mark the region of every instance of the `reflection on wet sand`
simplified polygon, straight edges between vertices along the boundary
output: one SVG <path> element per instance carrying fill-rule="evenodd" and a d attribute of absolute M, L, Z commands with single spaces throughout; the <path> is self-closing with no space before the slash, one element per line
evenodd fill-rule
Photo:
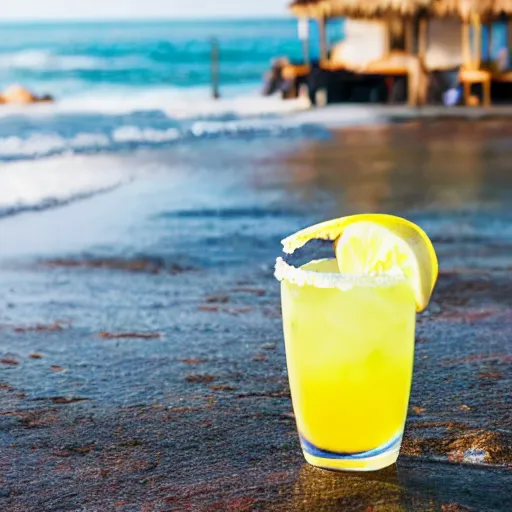
<path fill-rule="evenodd" d="M 511 510 L 512 502 L 507 490 L 510 482 L 509 474 L 498 469 L 468 468 L 460 465 L 420 462 L 402 457 L 397 464 L 378 472 L 360 473 L 338 472 L 321 470 L 304 463 L 297 472 L 297 476 L 292 488 L 284 493 L 286 499 L 264 509 L 273 512 L 289 511 L 300 512 L 460 512 L 493 511 L 498 512 Z"/>
<path fill-rule="evenodd" d="M 403 501 L 403 491 L 397 479 L 396 465 L 376 473 L 347 473 L 321 470 L 305 464 L 299 470 L 296 482 L 291 493 L 292 499 L 282 510 L 293 510 L 298 512 L 315 511 L 329 512 L 340 511 L 355 511 L 404 512 L 409 509 L 404 508 Z"/>
<path fill-rule="evenodd" d="M 474 121 L 458 119 L 447 119 L 367 127 L 357 127 L 338 130 L 329 141 L 311 141 L 286 158 L 281 172 L 291 192 L 295 194 L 298 200 L 312 203 L 321 199 L 332 202 L 332 206 L 340 215 L 357 211 L 395 211 L 417 209 L 453 209 L 495 206 L 508 200 L 508 190 L 512 184 L 512 176 L 509 172 L 512 148 L 507 142 L 512 134 L 512 125 L 506 120 L 494 119 Z"/>

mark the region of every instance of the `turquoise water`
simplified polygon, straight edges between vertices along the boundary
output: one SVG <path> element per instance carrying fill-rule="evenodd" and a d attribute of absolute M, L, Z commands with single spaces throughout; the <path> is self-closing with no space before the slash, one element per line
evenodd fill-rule
<path fill-rule="evenodd" d="M 302 56 L 302 47 L 297 35 L 297 21 L 291 18 L 212 21 L 203 20 L 187 21 L 117 22 L 4 24 L 0 26 L 0 84 L 20 82 L 38 90 L 68 95 L 83 91 L 90 87 L 123 86 L 143 87 L 158 86 L 195 87 L 210 83 L 210 66 L 211 38 L 217 38 L 220 48 L 220 79 L 222 85 L 259 84 L 272 58 L 283 55 L 299 61 Z M 328 29 L 328 36 L 333 41 L 341 37 L 341 21 L 332 21 Z M 314 58 L 318 53 L 318 36 L 313 22 L 311 28 L 311 53 Z"/>
<path fill-rule="evenodd" d="M 300 101 L 283 101 L 278 97 L 264 98 L 260 93 L 263 75 L 274 58 L 285 55 L 294 60 L 301 60 L 302 48 L 297 35 L 296 19 L 285 18 L 265 20 L 113 22 L 0 24 L 0 90 L 13 83 L 20 83 L 36 93 L 54 95 L 56 103 L 25 106 L 0 105 L 0 217 L 28 209 L 44 208 L 129 181 L 144 173 L 142 160 L 138 159 L 137 171 L 117 163 L 122 153 L 148 151 L 174 146 L 202 153 L 202 141 L 213 139 L 232 140 L 233 145 L 270 139 L 311 136 L 317 129 L 287 122 L 283 113 L 303 108 Z M 220 101 L 211 100 L 211 38 L 218 39 L 220 54 Z M 328 33 L 331 38 L 340 38 L 340 23 L 331 23 Z M 311 39 L 318 42 L 318 36 L 312 26 Z M 314 58 L 318 50 L 313 42 L 310 52 Z M 89 160 L 90 156 L 98 154 L 106 158 Z"/>
<path fill-rule="evenodd" d="M 283 54 L 299 60 L 301 56 L 301 46 L 298 39 L 295 19 L 286 18 L 266 20 L 150 22 L 98 23 L 13 24 L 1 26 L 0 59 L 0 83 L 21 82 L 39 90 L 69 95 L 97 86 L 129 86 L 138 87 L 163 86 L 192 87 L 208 84 L 210 80 L 211 37 L 219 40 L 221 61 L 220 78 L 223 85 L 255 84 L 259 83 L 272 58 Z"/>

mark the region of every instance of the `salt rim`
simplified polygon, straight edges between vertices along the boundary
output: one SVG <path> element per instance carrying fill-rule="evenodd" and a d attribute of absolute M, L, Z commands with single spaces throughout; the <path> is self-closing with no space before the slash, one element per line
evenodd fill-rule
<path fill-rule="evenodd" d="M 274 276 L 280 281 L 286 281 L 301 287 L 308 285 L 318 288 L 337 288 L 343 291 L 349 290 L 355 287 L 383 287 L 396 285 L 407 281 L 401 270 L 397 268 L 397 272 L 377 275 L 354 275 L 338 273 L 324 273 L 311 270 L 305 270 L 294 266 L 287 263 L 281 256 L 276 259 Z"/>

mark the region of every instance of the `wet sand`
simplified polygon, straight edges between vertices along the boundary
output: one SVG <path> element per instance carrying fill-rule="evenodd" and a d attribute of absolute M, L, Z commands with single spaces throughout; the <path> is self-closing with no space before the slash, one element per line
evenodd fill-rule
<path fill-rule="evenodd" d="M 210 142 L 193 151 L 175 149 L 152 155 L 157 171 L 114 191 L 48 212 L 28 213 L 0 221 L 0 358 L 0 509 L 10 511 L 314 510 L 327 511 L 511 511 L 512 418 L 511 267 L 511 124 L 505 120 L 436 120 L 342 129 L 323 140 Z M 312 469 L 302 459 L 291 410 L 281 331 L 278 286 L 272 275 L 280 238 L 312 222 L 360 211 L 384 211 L 404 215 L 421 224 L 431 236 L 440 256 L 441 276 L 430 308 L 418 318 L 414 382 L 402 455 L 397 466 L 367 475 L 338 474 Z"/>

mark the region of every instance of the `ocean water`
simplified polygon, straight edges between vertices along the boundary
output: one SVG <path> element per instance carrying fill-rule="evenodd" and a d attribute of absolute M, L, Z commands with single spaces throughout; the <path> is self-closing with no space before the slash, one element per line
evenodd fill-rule
<path fill-rule="evenodd" d="M 46 90 L 66 96 L 89 92 L 90 87 L 117 88 L 177 87 L 184 88 L 207 85 L 210 80 L 210 55 L 212 38 L 218 38 L 222 64 L 220 72 L 221 82 L 227 86 L 258 83 L 270 60 L 280 54 L 300 57 L 300 45 L 296 36 L 295 22 L 289 18 L 284 20 L 223 21 L 129 22 L 29 24 L 2 25 L 1 29 L 3 33 L 0 57 L 0 78 L 2 82 L 21 81 L 41 91 Z"/>
<path fill-rule="evenodd" d="M 284 121 L 285 113 L 305 108 L 303 101 L 283 101 L 277 97 L 264 98 L 260 94 L 263 75 L 273 58 L 284 54 L 293 59 L 301 59 L 301 45 L 297 37 L 296 21 L 290 18 L 269 20 L 196 21 L 2 24 L 0 44 L 0 89 L 17 82 L 38 94 L 51 94 L 57 99 L 56 103 L 25 106 L 0 106 L 0 217 L 28 209 L 38 209 L 109 188 L 129 178 L 104 159 L 105 172 L 90 172 L 85 155 L 103 153 L 114 159 L 116 154 L 180 144 L 198 144 L 202 139 L 225 138 L 242 140 L 275 137 L 299 136 L 312 129 Z M 210 91 L 210 55 L 212 38 L 217 38 L 220 51 L 220 101 L 212 101 Z"/>

